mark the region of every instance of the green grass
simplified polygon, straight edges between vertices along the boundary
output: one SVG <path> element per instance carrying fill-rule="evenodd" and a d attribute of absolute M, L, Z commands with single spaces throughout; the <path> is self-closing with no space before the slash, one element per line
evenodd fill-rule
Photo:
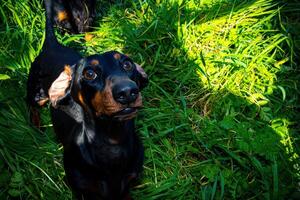
<path fill-rule="evenodd" d="M 145 146 L 145 156 L 144 173 L 140 183 L 131 191 L 135 199 L 291 199 L 299 199 L 300 165 L 299 161 L 300 99 L 299 85 L 300 79 L 299 67 L 300 37 L 300 4 L 295 0 L 251 0 L 247 1 L 231 0 L 190 0 L 150 1 L 119 0 L 111 4 L 101 0 L 98 5 L 99 15 L 96 21 L 92 40 L 86 42 L 83 35 L 56 34 L 63 44 L 76 48 L 84 55 L 88 55 L 114 49 L 126 53 L 143 66 L 150 78 L 150 85 L 143 91 L 144 107 L 137 120 L 137 128 Z M 27 74 L 31 63 L 40 52 L 44 35 L 44 14 L 40 0 L 7 0 L 0 3 L 0 199 L 72 199 L 72 194 L 64 182 L 64 172 L 62 164 L 62 147 L 55 139 L 49 115 L 48 108 L 43 109 L 43 123 L 46 131 L 41 133 L 29 124 L 28 112 L 24 101 Z"/>

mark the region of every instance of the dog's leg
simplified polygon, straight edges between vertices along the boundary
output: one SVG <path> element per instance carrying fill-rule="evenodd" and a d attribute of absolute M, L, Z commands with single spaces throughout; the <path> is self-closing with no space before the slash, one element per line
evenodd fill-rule
<path fill-rule="evenodd" d="M 41 125 L 39 107 L 43 106 L 48 100 L 47 94 L 43 91 L 42 86 L 40 80 L 39 66 L 34 63 L 33 63 L 28 77 L 27 86 L 27 97 L 26 97 L 28 108 L 29 106 L 30 120 L 33 125 L 40 129 Z"/>

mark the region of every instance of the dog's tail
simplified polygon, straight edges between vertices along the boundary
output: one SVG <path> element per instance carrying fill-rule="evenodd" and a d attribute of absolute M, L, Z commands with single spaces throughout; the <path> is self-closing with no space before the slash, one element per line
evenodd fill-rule
<path fill-rule="evenodd" d="M 53 10 L 52 1 L 54 0 L 44 0 L 45 10 L 46 19 L 45 30 L 46 31 L 45 42 L 46 44 L 50 45 L 54 43 L 57 43 L 57 40 L 55 36 L 53 25 Z"/>

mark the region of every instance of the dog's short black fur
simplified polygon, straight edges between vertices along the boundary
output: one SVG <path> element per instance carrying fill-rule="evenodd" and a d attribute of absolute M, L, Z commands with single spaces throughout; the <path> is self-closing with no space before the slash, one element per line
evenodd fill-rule
<path fill-rule="evenodd" d="M 63 70 L 63 66 L 71 66 L 75 64 L 82 58 L 80 54 L 74 50 L 70 48 L 63 46 L 59 44 L 55 36 L 52 24 L 52 13 L 53 9 L 52 4 L 52 0 L 44 0 L 46 8 L 46 35 L 42 50 L 31 66 L 27 83 L 27 101 L 30 106 L 31 112 L 31 118 L 34 124 L 38 127 L 40 126 L 39 118 L 39 114 L 36 109 L 38 106 L 42 106 L 49 100 L 48 95 L 48 90 L 53 82 L 59 75 Z"/>
<path fill-rule="evenodd" d="M 90 30 L 90 27 L 96 14 L 96 0 L 52 0 L 52 6 L 54 14 L 53 17 L 56 24 L 61 28 L 71 32 L 78 33 L 82 33 L 87 31 Z"/>
<path fill-rule="evenodd" d="M 51 0 L 45 0 L 47 17 L 46 22 L 46 37 L 42 51 L 33 63 L 28 77 L 27 98 L 33 122 L 39 126 L 37 107 L 44 105 L 49 99 L 51 103 L 51 116 L 55 132 L 64 148 L 64 166 L 68 182 L 75 193 L 78 199 L 113 199 L 117 200 L 129 198 L 129 188 L 130 182 L 138 177 L 142 170 L 143 158 L 143 147 L 135 131 L 133 118 L 135 117 L 138 110 L 142 105 L 141 91 L 146 85 L 148 81 L 147 76 L 141 67 L 133 62 L 130 58 L 120 53 L 113 51 L 83 58 L 75 51 L 58 43 L 54 34 L 51 21 Z"/>

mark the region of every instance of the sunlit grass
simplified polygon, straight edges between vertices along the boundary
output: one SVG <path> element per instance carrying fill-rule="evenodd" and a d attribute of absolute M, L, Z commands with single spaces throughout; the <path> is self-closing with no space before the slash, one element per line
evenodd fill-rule
<path fill-rule="evenodd" d="M 137 120 L 137 127 L 145 147 L 145 157 L 144 173 L 140 182 L 132 192 L 135 199 L 281 199 L 296 198 L 300 174 L 299 163 L 299 96 L 299 41 L 300 29 L 297 16 L 299 4 L 296 0 L 290 0 L 288 4 L 283 1 L 268 0 L 246 1 L 205 0 L 137 1 L 116 1 L 112 4 L 102 1 L 99 5 L 99 15 L 94 25 L 94 30 L 88 34 L 73 35 L 56 32 L 60 42 L 76 49 L 84 55 L 99 53 L 113 49 L 126 53 L 143 66 L 150 78 L 150 85 L 143 91 L 144 107 Z M 43 109 L 43 124 L 46 132 L 41 133 L 29 124 L 28 113 L 24 102 L 26 78 L 31 63 L 41 50 L 44 33 L 44 16 L 40 0 L 26 0 L 18 1 L 8 0 L 0 3 L 0 16 L 3 22 L 0 26 L 0 104 L 0 199 L 72 199 L 72 194 L 64 182 L 64 173 L 62 163 L 62 147 L 56 142 L 47 108 Z"/>
<path fill-rule="evenodd" d="M 200 78 L 203 86 L 214 91 L 219 91 L 226 90 L 236 95 L 246 98 L 251 102 L 261 106 L 269 102 L 264 95 L 271 94 L 276 87 L 274 84 L 276 81 L 276 73 L 281 70 L 281 65 L 285 64 L 283 60 L 287 61 L 285 55 L 280 55 L 283 53 L 280 44 L 286 42 L 287 37 L 280 32 L 280 30 L 273 29 L 271 22 L 277 15 L 279 11 L 276 6 L 272 1 L 255 1 L 243 5 L 243 7 L 233 4 L 230 15 L 225 15 L 214 20 L 203 23 L 200 22 L 183 28 L 184 38 L 184 46 L 190 58 L 200 66 L 198 72 Z"/>

